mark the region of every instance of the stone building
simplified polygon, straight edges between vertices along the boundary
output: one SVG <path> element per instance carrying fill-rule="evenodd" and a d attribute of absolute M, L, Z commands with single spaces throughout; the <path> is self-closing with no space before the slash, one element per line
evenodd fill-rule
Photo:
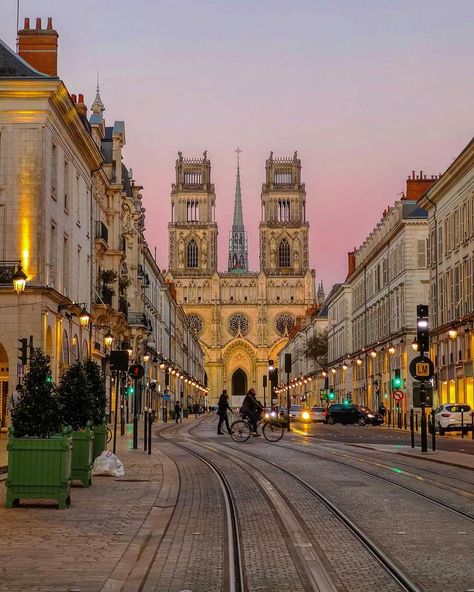
<path fill-rule="evenodd" d="M 169 226 L 169 267 L 166 278 L 175 285 L 177 297 L 200 338 L 205 356 L 205 367 L 211 402 L 215 402 L 222 389 L 227 389 L 236 405 L 251 385 L 261 393 L 263 376 L 268 373 L 268 360 L 278 361 L 278 353 L 287 341 L 289 332 L 299 316 L 304 316 L 308 308 L 315 304 L 314 273 L 309 266 L 308 238 L 309 228 L 305 213 L 306 191 L 301 179 L 301 162 L 296 153 L 291 158 L 275 158 L 272 152 L 266 162 L 261 198 L 260 247 L 260 268 L 258 272 L 248 271 L 247 238 L 243 221 L 240 180 L 240 163 L 238 163 L 233 224 L 229 242 L 228 271 L 219 273 L 217 253 L 216 193 L 211 177 L 211 163 L 205 151 L 202 158 L 184 158 L 180 152 L 176 163 L 176 179 L 171 192 L 172 217 Z"/>
<path fill-rule="evenodd" d="M 410 407 L 412 399 L 412 379 L 408 369 L 411 359 L 416 355 L 411 346 L 416 334 L 416 305 L 428 303 L 429 287 L 429 273 L 427 265 L 427 244 L 428 236 L 427 213 L 416 203 L 422 192 L 436 182 L 436 177 L 427 178 L 421 173 L 416 176 L 414 172 L 407 182 L 407 191 L 403 198 L 387 209 L 376 227 L 359 248 L 350 253 L 348 275 L 344 283 L 336 287 L 327 298 L 329 334 L 329 384 L 340 398 L 350 393 L 353 402 L 376 408 L 383 400 L 387 408 L 394 407 L 391 384 L 391 379 L 398 370 L 403 381 L 403 411 Z"/>
<path fill-rule="evenodd" d="M 454 160 L 439 180 L 422 196 L 420 203 L 428 213 L 429 239 L 430 304 L 429 311 L 431 342 L 431 357 L 435 363 L 434 398 L 436 403 L 459 402 L 468 403 L 474 409 L 474 374 L 473 369 L 474 347 L 474 139 Z"/>

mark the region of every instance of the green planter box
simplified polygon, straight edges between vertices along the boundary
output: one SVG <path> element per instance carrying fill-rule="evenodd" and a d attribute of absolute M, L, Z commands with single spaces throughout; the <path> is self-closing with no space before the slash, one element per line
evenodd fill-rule
<path fill-rule="evenodd" d="M 72 481 L 79 480 L 85 488 L 91 486 L 91 472 L 93 461 L 92 457 L 93 453 L 93 448 L 94 434 L 91 428 L 87 428 L 81 431 L 73 431 L 72 434 L 73 449 L 72 453 L 71 476 Z"/>
<path fill-rule="evenodd" d="M 94 435 L 93 444 L 93 449 L 92 462 L 105 450 L 107 449 L 107 424 L 98 425 L 92 426 L 92 430 Z"/>
<path fill-rule="evenodd" d="M 72 438 L 68 435 L 44 439 L 36 438 L 19 438 L 9 437 L 7 448 L 8 452 L 8 477 L 6 481 L 7 492 L 5 506 L 9 508 L 19 505 L 20 499 L 52 499 L 57 501 L 59 508 L 63 509 L 70 505 L 70 490 L 71 480 Z"/>

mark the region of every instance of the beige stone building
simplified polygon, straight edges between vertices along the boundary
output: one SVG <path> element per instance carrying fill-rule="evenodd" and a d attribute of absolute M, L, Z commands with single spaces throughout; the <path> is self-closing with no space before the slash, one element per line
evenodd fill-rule
<path fill-rule="evenodd" d="M 272 152 L 265 165 L 265 176 L 261 196 L 260 249 L 260 270 L 254 273 L 248 269 L 247 237 L 243 221 L 240 181 L 240 165 L 238 163 L 233 224 L 229 239 L 228 271 L 219 273 L 217 254 L 216 192 L 211 177 L 211 163 L 205 151 L 202 158 L 184 158 L 180 152 L 176 164 L 176 179 L 171 192 L 172 217 L 169 226 L 169 267 L 166 278 L 175 285 L 177 297 L 200 338 L 205 357 L 205 366 L 210 403 L 215 402 L 223 388 L 233 397 L 233 403 L 238 404 L 250 386 L 256 387 L 261 397 L 263 376 L 268 374 L 268 359 L 277 363 L 278 356 L 297 317 L 304 316 L 308 308 L 315 304 L 314 271 L 310 269 L 308 245 L 309 224 L 305 215 L 306 191 L 301 179 L 301 162 L 296 153 L 291 158 L 275 158 Z"/>

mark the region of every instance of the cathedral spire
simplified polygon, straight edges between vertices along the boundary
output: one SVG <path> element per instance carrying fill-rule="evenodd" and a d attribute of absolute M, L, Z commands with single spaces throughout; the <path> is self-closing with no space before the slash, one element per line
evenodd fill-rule
<path fill-rule="evenodd" d="M 99 85 L 99 74 L 97 74 L 97 81 L 96 96 L 94 101 L 91 107 L 92 113 L 97 114 L 95 115 L 100 115 L 105 111 L 105 107 L 100 96 Z"/>
<path fill-rule="evenodd" d="M 237 167 L 233 222 L 232 229 L 230 233 L 229 244 L 229 248 L 228 271 L 248 271 L 248 261 L 247 238 L 243 221 L 240 173 L 240 156 L 241 150 L 238 146 L 235 151 L 237 155 Z"/>

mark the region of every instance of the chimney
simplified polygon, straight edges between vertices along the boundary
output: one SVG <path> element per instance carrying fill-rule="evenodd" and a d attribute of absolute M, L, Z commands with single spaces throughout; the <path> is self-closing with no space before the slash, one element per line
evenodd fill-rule
<path fill-rule="evenodd" d="M 421 170 L 417 176 L 414 170 L 412 173 L 407 179 L 406 192 L 406 196 L 403 196 L 402 199 L 417 201 L 439 178 L 439 176 L 433 175 L 429 179 Z"/>
<path fill-rule="evenodd" d="M 87 117 L 87 107 L 84 103 L 84 98 L 83 94 L 78 94 L 78 99 L 76 105 L 76 109 L 81 116 Z"/>
<path fill-rule="evenodd" d="M 348 272 L 347 277 L 349 277 L 354 272 L 356 268 L 356 264 L 355 251 L 351 251 L 353 252 L 348 252 Z"/>
<path fill-rule="evenodd" d="M 25 17 L 24 24 L 24 28 L 18 32 L 18 54 L 34 68 L 43 73 L 50 76 L 57 76 L 57 57 L 58 33 L 53 29 L 51 16 L 47 22 L 47 29 L 42 29 L 41 18 L 36 18 L 36 25 L 35 29 L 30 29 L 30 19 Z"/>

